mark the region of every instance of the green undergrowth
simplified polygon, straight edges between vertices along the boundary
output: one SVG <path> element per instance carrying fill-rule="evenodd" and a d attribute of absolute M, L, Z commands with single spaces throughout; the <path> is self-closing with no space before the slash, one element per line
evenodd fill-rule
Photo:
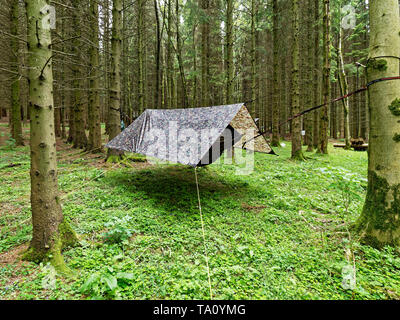
<path fill-rule="evenodd" d="M 213 295 L 217 299 L 398 299 L 400 295 L 400 256 L 390 247 L 380 251 L 359 244 L 356 235 L 351 233 L 351 227 L 361 212 L 367 185 L 367 154 L 330 148 L 330 156 L 323 156 L 305 152 L 307 162 L 290 161 L 290 143 L 283 148 L 275 148 L 280 157 L 261 154 L 255 154 L 255 169 L 250 175 L 237 175 L 238 166 L 218 164 L 198 169 L 200 193 L 206 234 Z M 21 263 L 17 260 L 0 264 L 0 299 L 209 299 L 209 291 L 195 181 L 194 169 L 178 165 L 145 166 L 142 162 L 129 161 L 129 165 L 118 165 L 111 169 L 111 165 L 95 166 L 83 154 L 75 156 L 76 161 L 59 161 L 59 182 L 64 212 L 80 239 L 82 245 L 63 252 L 68 267 L 77 275 L 69 280 L 55 274 L 50 266 Z M 27 146 L 10 150 L 2 147 L 0 151 L 0 258 L 29 241 L 31 234 L 29 199 L 29 154 Z M 8 168 L 9 163 L 20 164 L 16 167 Z"/>

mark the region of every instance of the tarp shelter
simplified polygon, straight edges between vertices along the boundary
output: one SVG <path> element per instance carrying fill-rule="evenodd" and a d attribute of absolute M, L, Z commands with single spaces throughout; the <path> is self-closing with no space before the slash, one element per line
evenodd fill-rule
<path fill-rule="evenodd" d="M 167 161 L 188 165 L 195 167 L 207 165 L 216 161 L 226 150 L 243 147 L 244 142 L 251 140 L 246 146 L 247 150 L 266 153 L 273 153 L 264 136 L 260 136 L 254 139 L 259 133 L 257 126 L 244 103 L 238 104 L 201 108 L 179 109 L 148 109 L 143 113 L 128 127 L 119 135 L 106 144 L 108 148 L 141 154 Z"/>

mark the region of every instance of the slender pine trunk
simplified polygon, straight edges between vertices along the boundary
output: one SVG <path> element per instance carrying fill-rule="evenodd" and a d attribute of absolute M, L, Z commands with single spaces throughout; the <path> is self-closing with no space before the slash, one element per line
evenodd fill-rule
<path fill-rule="evenodd" d="M 234 0 L 226 0 L 226 33 L 225 48 L 226 54 L 225 65 L 226 71 L 225 69 L 226 77 L 226 89 L 225 100 L 226 104 L 233 104 L 233 87 L 234 85 L 233 80 L 234 76 L 233 53 L 233 18 L 234 4 Z"/>
<path fill-rule="evenodd" d="M 29 248 L 23 257 L 28 260 L 37 262 L 49 260 L 59 271 L 67 273 L 67 269 L 62 258 L 61 251 L 66 246 L 76 244 L 77 239 L 75 234 L 63 217 L 58 191 L 56 148 L 54 128 L 54 113 L 52 59 L 51 38 L 51 30 L 45 27 L 47 20 L 45 23 L 46 12 L 43 11 L 47 4 L 46 0 L 25 0 L 28 24 L 28 37 L 29 57 L 28 61 L 29 71 L 29 93 L 31 114 L 32 118 L 30 143 L 31 155 L 31 167 L 30 171 L 31 181 L 31 201 L 33 233 Z"/>
<path fill-rule="evenodd" d="M 113 0 L 113 4 L 112 17 L 113 17 L 111 46 L 112 46 L 111 55 L 111 73 L 110 92 L 109 90 L 110 98 L 109 123 L 109 140 L 111 140 L 121 133 L 120 121 L 121 103 L 121 80 L 120 69 L 121 57 L 122 35 L 122 0 Z M 124 152 L 114 149 L 108 149 L 107 160 L 109 162 L 118 161 L 122 156 Z"/>
<path fill-rule="evenodd" d="M 12 80 L 11 87 L 11 135 L 14 140 L 16 145 L 19 146 L 24 145 L 22 133 L 21 107 L 20 98 L 20 83 L 21 77 L 17 76 Z M 11 6 L 10 19 L 11 33 L 14 37 L 10 37 L 12 54 L 11 68 L 17 75 L 19 71 L 18 69 L 20 53 L 18 38 L 18 29 L 19 7 L 18 0 L 12 0 Z"/>
<path fill-rule="evenodd" d="M 271 146 L 276 147 L 280 146 L 279 123 L 279 113 L 280 109 L 279 100 L 279 86 L 278 79 L 279 57 L 278 34 L 279 30 L 278 27 L 279 19 L 278 4 L 278 0 L 273 0 L 272 4 L 273 10 L 272 14 L 273 14 L 272 20 L 273 22 L 273 98 L 272 105 L 273 103 L 272 120 L 272 135 Z"/>
<path fill-rule="evenodd" d="M 292 17 L 293 39 L 292 66 L 292 115 L 299 113 L 300 109 L 300 101 L 299 64 L 300 51 L 299 36 L 299 17 L 300 13 L 298 0 L 293 0 L 292 5 Z M 304 160 L 304 156 L 302 151 L 301 130 L 301 122 L 300 118 L 297 118 L 292 121 L 292 159 L 299 160 Z"/>
<path fill-rule="evenodd" d="M 328 103 L 330 99 L 331 88 L 330 79 L 330 72 L 331 68 L 330 63 L 331 56 L 330 51 L 331 40 L 330 39 L 330 0 L 324 0 L 323 30 L 323 79 L 322 83 L 323 103 Z M 328 115 L 329 107 L 327 104 L 320 112 L 320 116 L 319 139 L 318 152 L 322 154 L 328 154 L 328 135 L 329 117 Z"/>
<path fill-rule="evenodd" d="M 342 96 L 348 92 L 348 83 L 346 73 L 344 67 L 344 60 L 342 48 L 343 35 L 342 28 L 340 28 L 338 46 L 338 53 L 339 77 L 340 92 Z M 344 129 L 345 149 L 349 150 L 351 146 L 350 139 L 349 114 L 349 99 L 347 98 L 342 100 L 343 111 L 344 117 Z"/>
<path fill-rule="evenodd" d="M 87 148 L 90 152 L 102 152 L 101 128 L 100 117 L 100 107 L 99 84 L 100 83 L 99 76 L 99 17 L 98 4 L 96 0 L 90 0 L 90 11 L 91 37 L 92 45 L 90 49 L 90 67 L 89 92 L 89 106 L 88 108 L 90 117 L 89 130 L 89 140 Z"/>

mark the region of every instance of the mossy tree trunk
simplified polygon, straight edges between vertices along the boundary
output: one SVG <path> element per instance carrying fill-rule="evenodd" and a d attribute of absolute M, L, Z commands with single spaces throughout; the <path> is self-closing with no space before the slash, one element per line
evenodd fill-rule
<path fill-rule="evenodd" d="M 121 57 L 122 35 L 122 0 L 113 0 L 112 19 L 113 23 L 112 24 L 111 57 L 111 71 L 110 96 L 109 125 L 109 140 L 111 140 L 121 133 L 120 121 L 121 103 L 121 80 L 120 69 Z M 122 156 L 124 152 L 114 149 L 108 149 L 107 161 L 111 162 L 118 161 Z"/>
<path fill-rule="evenodd" d="M 17 146 L 24 145 L 23 141 L 22 132 L 21 112 L 20 93 L 20 77 L 17 76 L 16 78 L 12 80 L 11 87 L 11 104 L 12 102 L 11 111 L 11 135 L 15 142 Z M 19 56 L 20 56 L 19 43 L 17 38 L 18 36 L 18 30 L 19 8 L 18 0 L 12 0 L 11 4 L 10 17 L 10 21 L 11 33 L 14 37 L 10 38 L 12 54 L 11 57 L 11 68 L 13 69 L 14 73 L 18 74 Z"/>
<path fill-rule="evenodd" d="M 56 146 L 54 127 L 53 75 L 52 68 L 51 30 L 46 27 L 44 20 L 48 18 L 47 6 L 48 2 L 43 0 L 25 0 L 28 25 L 28 39 L 29 57 L 28 61 L 29 71 L 29 92 L 31 116 L 31 135 L 30 139 L 31 157 L 31 167 L 30 171 L 31 181 L 31 201 L 33 234 L 29 249 L 24 255 L 25 259 L 38 262 L 50 260 L 59 271 L 67 271 L 60 251 L 66 246 L 75 244 L 77 240 L 75 234 L 64 219 L 58 193 Z"/>
<path fill-rule="evenodd" d="M 300 54 L 299 33 L 299 17 L 300 13 L 298 0 L 293 0 L 292 5 L 292 19 L 293 37 L 292 42 L 293 46 L 292 57 L 292 116 L 300 112 L 300 98 L 299 75 L 299 58 Z M 302 151 L 301 130 L 301 122 L 300 118 L 297 118 L 292 121 L 292 159 L 299 160 L 304 160 L 304 156 Z"/>
<path fill-rule="evenodd" d="M 357 223 L 357 228 L 362 237 L 362 241 L 375 247 L 381 247 L 385 245 L 400 246 L 400 119 L 400 82 L 396 80 L 377 83 L 369 87 L 370 129 L 368 179 L 368 190 L 363 211 Z M 399 6 L 397 0 L 371 0 L 370 5 L 370 29 L 371 34 L 369 62 L 367 66 L 367 72 L 368 82 L 379 78 L 399 75 L 399 61 L 395 58 L 385 58 L 381 56 L 399 56 L 400 48 L 400 23 Z"/>
<path fill-rule="evenodd" d="M 330 98 L 331 89 L 330 80 L 330 72 L 331 68 L 330 63 L 331 56 L 330 51 L 331 40 L 330 39 L 330 0 L 324 0 L 323 27 L 323 68 L 322 83 L 323 103 L 328 103 Z M 321 109 L 320 114 L 319 139 L 318 152 L 322 154 L 328 154 L 328 128 L 329 122 L 328 111 L 330 107 L 326 106 Z"/>
<path fill-rule="evenodd" d="M 90 70 L 91 70 L 89 82 L 89 103 L 88 107 L 89 115 L 89 139 L 87 149 L 93 153 L 102 151 L 101 129 L 100 116 L 100 107 L 99 84 L 99 15 L 98 4 L 96 0 L 90 0 L 90 22 L 91 28 L 90 32 L 92 44 L 90 48 Z"/>

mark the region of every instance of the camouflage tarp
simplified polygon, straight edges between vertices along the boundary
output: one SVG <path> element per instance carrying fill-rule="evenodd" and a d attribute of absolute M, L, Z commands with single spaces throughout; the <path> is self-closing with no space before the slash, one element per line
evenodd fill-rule
<path fill-rule="evenodd" d="M 257 126 L 243 103 L 239 104 L 202 108 L 180 109 L 148 109 L 120 134 L 108 143 L 105 147 L 145 155 L 167 161 L 189 165 L 194 167 L 211 164 L 218 159 L 225 150 L 235 147 L 242 147 L 243 143 L 259 133 Z M 245 149 L 267 153 L 272 151 L 264 137 L 262 136 L 247 145 Z"/>

